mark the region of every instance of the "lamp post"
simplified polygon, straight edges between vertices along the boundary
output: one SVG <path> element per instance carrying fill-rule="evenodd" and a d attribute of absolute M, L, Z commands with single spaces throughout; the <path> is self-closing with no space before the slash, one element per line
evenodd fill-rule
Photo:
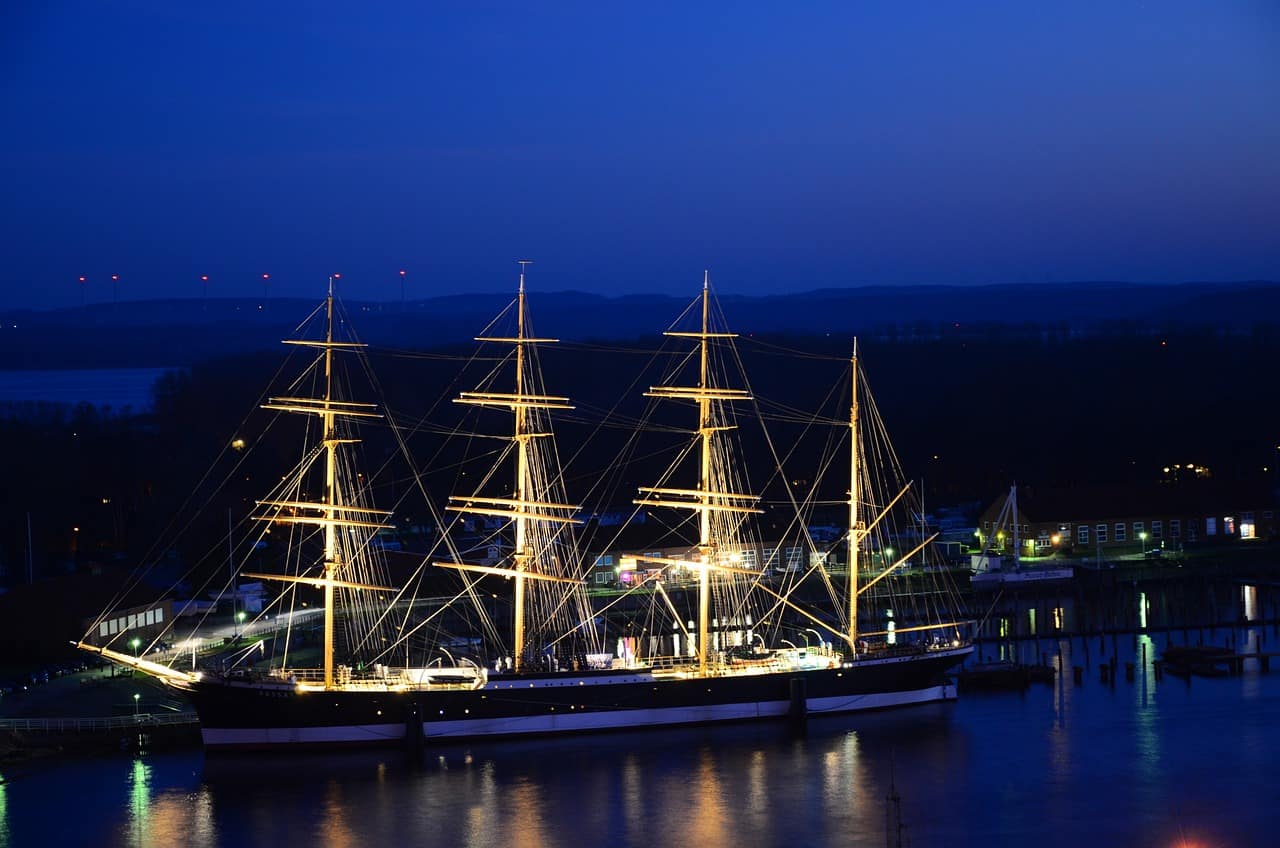
<path fill-rule="evenodd" d="M 246 616 L 245 610 L 241 610 L 236 613 L 236 626 L 235 637 L 238 639 L 240 635 L 241 628 Z"/>
<path fill-rule="evenodd" d="M 135 721 L 139 715 L 139 709 L 140 693 L 134 693 L 133 697 L 135 704 Z"/>
<path fill-rule="evenodd" d="M 1140 549 L 1139 553 L 1145 556 L 1146 548 L 1145 544 L 1148 534 L 1144 531 L 1138 533 L 1140 544 Z"/>
<path fill-rule="evenodd" d="M 401 292 L 401 311 L 405 311 L 405 290 L 406 270 L 402 269 L 399 272 Z"/>
<path fill-rule="evenodd" d="M 141 642 L 140 638 L 134 637 L 130 643 L 133 649 L 136 659 L 138 656 L 138 650 Z"/>

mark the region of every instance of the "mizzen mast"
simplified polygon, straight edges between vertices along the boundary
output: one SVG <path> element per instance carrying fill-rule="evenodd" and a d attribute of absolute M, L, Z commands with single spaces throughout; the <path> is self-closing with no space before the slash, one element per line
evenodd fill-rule
<path fill-rule="evenodd" d="M 362 349 L 365 344 L 334 341 L 334 278 L 330 277 L 325 305 L 326 313 L 325 340 L 285 340 L 286 344 L 317 348 L 323 351 L 324 392 L 321 398 L 291 397 L 272 398 L 261 408 L 283 411 L 319 415 L 322 427 L 322 445 L 325 451 L 324 498 L 319 502 L 283 500 L 259 501 L 260 505 L 275 507 L 276 514 L 255 517 L 255 520 L 320 526 L 324 528 L 323 573 L 318 577 L 247 573 L 243 576 L 313 585 L 324 590 L 324 689 L 334 689 L 334 655 L 335 587 L 362 590 L 391 591 L 387 588 L 340 579 L 339 574 L 348 564 L 339 543 L 338 528 L 362 528 L 374 531 L 388 525 L 359 516 L 377 517 L 391 514 L 383 511 L 346 504 L 337 479 L 339 450 L 342 446 L 360 443 L 359 439 L 338 437 L 337 422 L 340 417 L 380 418 L 375 405 L 336 400 L 333 396 L 333 358 L 336 351 Z M 319 515 L 296 514 L 299 510 L 315 510 Z M 279 514 L 285 508 L 294 514 Z"/>
<path fill-rule="evenodd" d="M 716 432 L 733 429 L 729 426 L 714 424 L 711 403 L 752 399 L 744 389 L 711 387 L 709 379 L 709 342 L 713 339 L 736 338 L 735 333 L 709 331 L 709 274 L 704 271 L 704 283 L 701 298 L 701 330 L 694 332 L 666 331 L 665 336 L 697 339 L 699 354 L 699 381 L 696 387 L 661 386 L 651 387 L 646 396 L 664 399 L 684 399 L 697 401 L 699 411 L 698 434 L 700 441 L 699 479 L 697 489 L 641 487 L 642 496 L 633 503 L 648 506 L 663 506 L 692 509 L 699 512 L 699 607 L 697 644 L 699 673 L 705 675 L 708 669 L 710 571 L 717 566 L 711 527 L 711 512 L 761 513 L 760 509 L 748 505 L 759 500 L 755 495 L 715 491 L 712 473 L 712 439 Z"/>
<path fill-rule="evenodd" d="M 544 573 L 531 569 L 537 554 L 530 542 L 530 522 L 537 521 L 565 524 L 580 524 L 580 520 L 573 518 L 578 505 L 537 500 L 531 478 L 530 451 L 532 439 L 551 436 L 551 432 L 535 432 L 530 427 L 530 410 L 574 409 L 566 397 L 533 393 L 526 385 L 525 370 L 528 345 L 555 343 L 558 339 L 526 336 L 525 268 L 531 260 L 519 260 L 520 270 L 516 309 L 517 332 L 515 337 L 477 337 L 475 341 L 506 343 L 515 345 L 515 391 L 511 393 L 481 392 L 463 392 L 453 402 L 481 406 L 504 407 L 512 411 L 514 420 L 512 438 L 516 448 L 516 468 L 513 498 L 481 497 L 451 497 L 446 510 L 510 518 L 514 526 L 514 547 L 511 568 L 504 568 L 449 562 L 435 562 L 437 566 L 467 571 L 507 576 L 514 579 L 513 665 L 516 672 L 522 668 L 526 637 L 526 584 L 529 579 L 578 584 L 579 580 Z"/>

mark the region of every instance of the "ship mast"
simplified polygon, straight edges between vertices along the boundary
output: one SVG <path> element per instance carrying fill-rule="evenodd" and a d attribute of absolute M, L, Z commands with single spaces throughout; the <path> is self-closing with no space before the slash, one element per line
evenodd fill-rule
<path fill-rule="evenodd" d="M 321 416 L 325 457 L 325 489 L 326 517 L 332 518 L 339 501 L 336 484 L 336 454 L 338 446 L 335 430 L 336 416 L 332 411 L 333 321 L 333 282 L 330 276 L 326 304 L 326 345 L 324 349 L 324 374 L 325 386 Z M 331 521 L 324 524 L 324 683 L 326 690 L 333 687 L 334 595 L 333 580 L 341 563 L 340 556 L 337 546 L 337 528 Z"/>
<path fill-rule="evenodd" d="M 339 579 L 339 574 L 346 564 L 338 540 L 338 527 L 377 529 L 387 526 L 382 522 L 339 517 L 341 513 L 389 515 L 387 512 L 345 504 L 337 483 L 338 451 L 342 445 L 357 444 L 360 439 L 338 437 L 336 426 L 339 416 L 381 418 L 372 404 L 336 400 L 333 396 L 333 358 L 335 351 L 360 349 L 365 344 L 334 341 L 334 277 L 329 277 L 326 304 L 326 331 L 324 341 L 286 340 L 286 344 L 320 348 L 323 352 L 324 393 L 322 398 L 287 397 L 270 399 L 262 408 L 319 415 L 322 427 L 322 443 L 325 453 L 324 499 L 320 502 L 288 501 L 260 501 L 259 504 L 293 511 L 316 510 L 323 514 L 317 516 L 276 514 L 255 518 L 264 521 L 319 525 L 324 528 L 323 576 L 315 577 L 247 573 L 243 576 L 307 584 L 324 589 L 324 689 L 334 689 L 334 655 L 335 587 L 381 591 L 391 591 L 386 588 Z"/>
<path fill-rule="evenodd" d="M 522 514 L 517 514 L 514 523 L 513 567 L 516 572 L 514 583 L 514 630 L 513 637 L 516 671 L 521 669 L 525 641 L 525 604 L 526 574 L 530 555 L 527 542 L 527 518 Z M 528 487 L 528 460 L 529 438 L 526 434 L 527 426 L 528 408 L 519 404 L 513 407 L 514 415 L 513 438 L 517 448 L 515 499 L 525 505 L 530 499 Z M 525 323 L 525 270 L 529 260 L 519 260 L 520 269 L 517 302 L 517 330 L 515 380 L 515 394 L 522 397 L 524 393 Z"/>
<path fill-rule="evenodd" d="M 855 337 L 851 362 L 851 398 L 849 426 L 850 430 L 850 472 L 848 548 L 849 572 L 849 646 L 856 655 L 858 632 L 858 559 L 859 549 L 864 533 L 859 521 L 860 479 L 858 427 L 859 419 L 858 394 L 858 368 L 857 343 Z"/>
<path fill-rule="evenodd" d="M 711 489 L 710 470 L 712 430 L 710 426 L 710 398 L 705 391 L 708 387 L 708 347 L 707 340 L 709 305 L 709 274 L 704 269 L 704 283 L 702 292 L 701 329 L 703 336 L 699 343 L 700 371 L 699 388 L 704 390 L 699 399 L 699 433 L 701 443 L 699 485 L 699 502 L 703 507 L 700 511 L 698 550 L 701 561 L 705 564 L 713 562 L 710 525 L 709 493 Z M 698 642 L 699 673 L 705 675 L 707 668 L 707 653 L 709 637 L 709 619 L 710 569 L 704 565 L 699 571 L 699 595 Z"/>
<path fill-rule="evenodd" d="M 581 524 L 580 520 L 571 517 L 578 505 L 538 501 L 530 477 L 530 446 L 533 439 L 553 435 L 549 432 L 535 432 L 530 429 L 530 409 L 573 409 L 566 397 L 532 393 L 525 380 L 526 346 L 560 341 L 553 338 L 537 338 L 526 335 L 525 269 L 531 260 L 519 260 L 520 270 L 516 307 L 517 332 L 515 337 L 477 337 L 476 341 L 509 343 L 515 346 L 515 390 L 512 394 L 491 392 L 463 392 L 453 402 L 484 406 L 505 407 L 513 413 L 513 439 L 516 449 L 516 469 L 513 498 L 471 497 L 451 497 L 446 510 L 510 518 L 514 526 L 514 546 L 511 568 L 506 568 L 450 562 L 435 562 L 437 566 L 510 577 L 514 583 L 513 665 L 516 672 L 522 669 L 526 645 L 526 592 L 528 579 L 576 584 L 582 581 L 557 575 L 545 574 L 532 569 L 537 553 L 530 544 L 530 521 L 539 521 L 563 524 Z"/>
<path fill-rule="evenodd" d="M 643 487 L 640 492 L 649 496 L 635 500 L 635 504 L 690 508 L 699 511 L 699 584 L 699 602 L 697 646 L 699 673 L 705 675 L 708 669 L 710 571 L 715 568 L 736 573 L 741 570 L 721 566 L 715 562 L 715 545 L 711 535 L 711 512 L 761 513 L 759 509 L 745 505 L 759 499 L 752 495 L 714 491 L 712 475 L 712 437 L 717 432 L 732 427 L 713 424 L 712 401 L 751 400 L 745 390 L 711 387 L 709 379 L 709 341 L 718 338 L 734 338 L 737 334 L 709 331 L 709 273 L 704 270 L 704 283 L 701 296 L 701 330 L 696 332 L 667 331 L 664 336 L 697 338 L 699 351 L 699 380 L 697 387 L 653 387 L 645 395 L 660 398 L 679 398 L 697 401 L 699 410 L 698 435 L 700 442 L 699 484 L 695 490 Z"/>

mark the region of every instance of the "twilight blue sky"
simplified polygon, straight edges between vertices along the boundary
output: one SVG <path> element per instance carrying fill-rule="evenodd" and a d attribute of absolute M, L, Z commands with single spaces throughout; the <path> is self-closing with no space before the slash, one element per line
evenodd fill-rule
<path fill-rule="evenodd" d="M 88 275 L 88 300 L 111 300 L 110 274 L 120 274 L 119 297 L 200 296 L 200 274 L 209 274 L 209 294 L 261 295 L 261 273 L 271 273 L 271 295 L 315 295 L 329 271 L 342 271 L 347 296 L 398 299 L 401 267 L 413 296 L 509 288 L 518 258 L 533 257 L 531 286 L 545 290 L 691 293 L 708 266 L 720 292 L 752 294 L 860 284 L 1280 279 L 1280 4 L 1272 0 L 1037 2 L 622 3 L 54 2 L 17 0 L 0 5 L 0 306 L 78 305 L 78 276 Z"/>

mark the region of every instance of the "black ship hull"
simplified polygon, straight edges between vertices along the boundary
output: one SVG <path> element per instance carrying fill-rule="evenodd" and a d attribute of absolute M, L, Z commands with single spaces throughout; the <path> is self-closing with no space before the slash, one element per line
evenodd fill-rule
<path fill-rule="evenodd" d="M 391 745 L 422 741 L 512 737 L 770 719 L 872 710 L 954 699 L 956 689 L 945 673 L 973 650 L 965 647 L 861 660 L 831 668 L 783 670 L 772 669 L 704 677 L 625 670 L 498 675 L 479 688 L 399 690 L 386 687 L 306 691 L 283 681 L 238 681 L 211 679 L 194 682 L 188 692 L 201 719 L 203 741 L 210 750 Z"/>

